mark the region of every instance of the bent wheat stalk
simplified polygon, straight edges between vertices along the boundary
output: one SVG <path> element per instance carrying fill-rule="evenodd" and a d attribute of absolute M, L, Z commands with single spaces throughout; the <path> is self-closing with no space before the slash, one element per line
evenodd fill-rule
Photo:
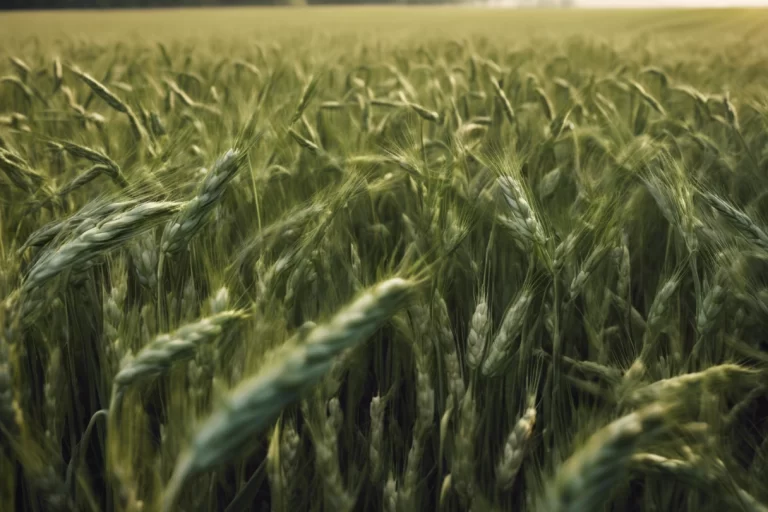
<path fill-rule="evenodd" d="M 571 456 L 558 470 L 553 481 L 548 485 L 543 501 L 537 509 L 543 512 L 574 512 L 588 510 L 600 510 L 611 489 L 623 476 L 636 449 L 655 437 L 663 431 L 665 417 L 669 409 L 655 404 L 643 409 L 629 414 L 614 421 L 591 436 L 585 445 Z"/>
<path fill-rule="evenodd" d="M 386 320 L 404 305 L 415 286 L 415 282 L 399 278 L 392 278 L 374 286 L 335 315 L 329 322 L 317 326 L 306 334 L 303 343 L 292 346 L 283 357 L 255 376 L 242 382 L 220 408 L 207 419 L 198 431 L 188 450 L 180 456 L 165 492 L 162 510 L 173 511 L 182 486 L 190 476 L 206 471 L 240 454 L 249 441 L 272 421 L 285 406 L 297 400 L 305 391 L 318 382 L 332 366 L 336 357 L 343 351 L 363 342 Z"/>
<path fill-rule="evenodd" d="M 245 153 L 235 150 L 229 150 L 215 163 L 207 174 L 195 197 L 186 204 L 175 219 L 166 226 L 162 235 L 161 244 L 161 251 L 166 254 L 174 254 L 184 249 L 192 238 L 200 229 L 224 192 L 226 186 L 234 177 L 245 161 Z"/>
<path fill-rule="evenodd" d="M 174 365 L 194 358 L 198 346 L 212 340 L 221 334 L 226 327 L 235 321 L 245 317 L 245 312 L 234 310 L 219 313 L 182 326 L 174 332 L 160 335 L 151 343 L 139 352 L 135 358 L 123 362 L 122 367 L 113 380 L 113 400 L 110 408 L 118 408 L 126 388 L 166 372 Z"/>
<path fill-rule="evenodd" d="M 46 254 L 37 261 L 28 274 L 21 288 L 21 297 L 27 297 L 40 289 L 46 282 L 60 274 L 120 246 L 129 239 L 153 227 L 181 209 L 184 203 L 176 202 L 146 202 L 113 217 L 83 232 L 57 249 Z M 28 322 L 33 319 L 25 315 L 24 320 Z"/>

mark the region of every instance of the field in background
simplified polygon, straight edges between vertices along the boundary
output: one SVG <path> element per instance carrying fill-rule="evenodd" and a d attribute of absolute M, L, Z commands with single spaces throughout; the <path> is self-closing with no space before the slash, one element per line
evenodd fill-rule
<path fill-rule="evenodd" d="M 681 37 L 717 33 L 733 34 L 747 38 L 757 47 L 766 36 L 761 29 L 768 19 L 768 10 L 761 9 L 701 10 L 537 10 L 472 7 L 428 6 L 387 7 L 383 6 L 335 7 L 317 7 L 308 8 L 282 8 L 159 9 L 149 10 L 12 12 L 0 15 L 0 36 L 4 39 L 34 36 L 44 42 L 55 40 L 62 35 L 114 40 L 136 37 L 164 40 L 188 37 L 196 38 L 275 37 L 279 39 L 303 37 L 308 33 L 341 35 L 346 34 L 373 36 L 389 39 L 443 35 L 461 36 L 478 35 L 500 38 L 505 41 L 547 36 L 562 37 L 577 33 L 601 36 L 628 36 L 646 33 Z"/>
<path fill-rule="evenodd" d="M 528 11 L 450 7 L 241 9 L 10 13 L 0 19 L 0 510 L 63 511 L 512 511 L 768 511 L 768 169 L 768 31 L 768 10 Z"/>

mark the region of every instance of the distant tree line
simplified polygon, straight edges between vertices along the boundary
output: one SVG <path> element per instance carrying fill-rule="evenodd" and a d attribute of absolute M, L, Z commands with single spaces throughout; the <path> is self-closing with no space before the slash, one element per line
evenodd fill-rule
<path fill-rule="evenodd" d="M 0 0 L 0 10 L 41 9 L 70 9 L 74 8 L 91 9 L 168 7 L 240 6 L 255 5 L 290 5 L 313 4 L 410 4 L 427 4 L 458 3 L 477 0 Z M 513 0 L 509 2 L 505 0 L 484 0 L 489 4 L 510 3 L 514 5 L 533 7 L 570 7 L 575 6 L 576 0 Z"/>
<path fill-rule="evenodd" d="M 0 9 L 57 9 L 80 8 L 137 8 L 160 7 L 228 6 L 261 5 L 283 5 L 297 2 L 294 0 L 0 0 Z M 335 0 L 304 0 L 297 3 L 324 4 L 375 4 L 398 3 L 444 3 L 451 0 Z"/>

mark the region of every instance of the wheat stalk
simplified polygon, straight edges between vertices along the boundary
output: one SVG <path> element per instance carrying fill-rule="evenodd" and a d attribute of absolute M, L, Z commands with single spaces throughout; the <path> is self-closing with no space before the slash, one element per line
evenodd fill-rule
<path fill-rule="evenodd" d="M 246 157 L 245 153 L 237 150 L 229 150 L 211 167 L 193 199 L 186 203 L 176 217 L 163 230 L 160 247 L 163 254 L 173 255 L 186 248 L 189 242 L 202 227 L 225 191 L 227 185 L 243 165 Z"/>
<path fill-rule="evenodd" d="M 489 376 L 496 373 L 507 363 L 513 349 L 513 343 L 517 337 L 521 330 L 526 317 L 527 311 L 533 298 L 529 291 L 523 291 L 505 313 L 502 323 L 488 350 L 486 357 L 482 365 L 482 371 L 483 375 Z"/>
<path fill-rule="evenodd" d="M 416 284 L 398 277 L 382 282 L 369 289 L 326 323 L 317 326 L 307 333 L 303 342 L 287 351 L 282 359 L 236 387 L 224 404 L 201 425 L 189 449 L 179 459 L 164 496 L 164 510 L 172 510 L 181 487 L 189 476 L 209 469 L 240 454 L 242 449 L 253 436 L 260 431 L 288 404 L 296 400 L 331 368 L 335 357 L 343 351 L 364 341 L 404 304 Z"/>
<path fill-rule="evenodd" d="M 636 450 L 645 445 L 664 430 L 665 418 L 669 410 L 659 405 L 653 405 L 617 419 L 591 436 L 584 446 L 579 449 L 561 465 L 548 485 L 538 510 L 549 512 L 561 512 L 591 510 L 598 510 L 608 498 L 608 494 L 616 484 L 621 481 Z"/>
<path fill-rule="evenodd" d="M 496 482 L 498 487 L 503 490 L 509 490 L 514 484 L 521 467 L 531 439 L 536 421 L 537 413 L 535 406 L 535 397 L 531 396 L 528 401 L 527 407 L 525 411 L 515 424 L 507 437 L 504 447 L 502 455 L 497 464 L 496 469 Z"/>
<path fill-rule="evenodd" d="M 491 324 L 487 302 L 483 298 L 478 301 L 471 319 L 469 333 L 467 339 L 466 361 L 470 368 L 474 370 L 478 369 L 482 363 L 484 354 L 486 350 L 487 341 L 491 328 Z"/>
<path fill-rule="evenodd" d="M 31 295 L 39 291 L 46 282 L 72 268 L 120 246 L 133 237 L 153 227 L 181 209 L 184 203 L 172 202 L 144 202 L 127 211 L 113 216 L 79 234 L 73 239 L 65 243 L 41 257 L 30 270 L 21 287 L 22 296 Z M 23 322 L 31 322 L 32 318 L 24 316 Z"/>
<path fill-rule="evenodd" d="M 157 337 L 134 357 L 130 357 L 122 361 L 121 368 L 113 379 L 113 407 L 118 408 L 122 397 L 126 389 L 146 380 L 166 373 L 175 365 L 193 359 L 199 346 L 209 342 L 220 335 L 226 328 L 230 324 L 245 317 L 242 311 L 233 310 L 217 313 L 181 327 L 171 333 L 164 334 Z"/>

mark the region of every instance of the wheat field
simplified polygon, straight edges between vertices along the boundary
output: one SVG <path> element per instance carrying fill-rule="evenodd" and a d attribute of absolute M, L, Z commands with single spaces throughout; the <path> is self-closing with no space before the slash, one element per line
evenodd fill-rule
<path fill-rule="evenodd" d="M 5 13 L 0 18 L 0 511 L 386 511 L 638 511 L 768 511 L 768 35 L 768 11 L 526 11 L 449 7 L 304 8 Z"/>

